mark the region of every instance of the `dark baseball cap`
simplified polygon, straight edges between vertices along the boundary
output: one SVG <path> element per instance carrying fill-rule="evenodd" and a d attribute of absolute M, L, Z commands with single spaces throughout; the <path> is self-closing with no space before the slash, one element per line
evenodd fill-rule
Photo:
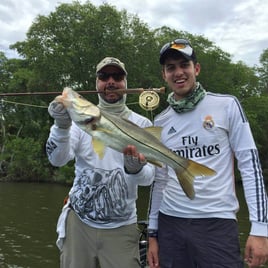
<path fill-rule="evenodd" d="M 183 55 L 187 60 L 191 60 L 194 62 L 196 62 L 197 61 L 195 53 L 189 41 L 185 39 L 177 39 L 175 40 L 167 43 L 161 48 L 160 52 L 160 56 L 159 60 L 161 65 L 163 65 L 167 56 L 172 55 L 172 53 L 179 53 Z"/>

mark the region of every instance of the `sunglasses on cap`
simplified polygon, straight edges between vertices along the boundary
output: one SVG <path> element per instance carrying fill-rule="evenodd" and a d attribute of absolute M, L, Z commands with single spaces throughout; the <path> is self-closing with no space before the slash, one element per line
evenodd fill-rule
<path fill-rule="evenodd" d="M 175 40 L 167 43 L 161 48 L 160 53 L 160 63 L 162 64 L 164 60 L 163 57 L 164 53 L 170 49 L 172 49 L 176 50 L 180 52 L 189 59 L 193 58 L 194 56 L 193 49 L 189 41 L 188 41 L 184 39 L 177 39 Z"/>
<path fill-rule="evenodd" d="M 125 77 L 125 73 L 115 73 L 117 72 L 113 73 L 99 72 L 97 74 L 98 79 L 100 79 L 102 81 L 107 82 L 111 76 L 113 80 L 117 82 L 118 82 L 122 81 Z"/>

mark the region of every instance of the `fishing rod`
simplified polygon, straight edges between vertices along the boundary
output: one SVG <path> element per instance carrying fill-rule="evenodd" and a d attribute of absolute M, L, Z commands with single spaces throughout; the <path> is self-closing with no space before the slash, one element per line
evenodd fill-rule
<path fill-rule="evenodd" d="M 104 93 L 114 92 L 114 93 L 118 92 L 119 93 L 136 94 L 140 94 L 144 92 L 152 92 L 159 93 L 161 94 L 166 92 L 165 86 L 160 88 L 150 88 L 146 89 L 142 88 L 124 89 L 105 90 Z M 53 91 L 51 92 L 22 92 L 4 93 L 0 93 L 0 97 L 23 96 L 29 96 L 48 95 L 61 95 L 62 93 L 63 92 Z M 86 90 L 84 91 L 76 91 L 77 93 L 82 94 L 97 94 L 101 93 L 95 90 Z"/>

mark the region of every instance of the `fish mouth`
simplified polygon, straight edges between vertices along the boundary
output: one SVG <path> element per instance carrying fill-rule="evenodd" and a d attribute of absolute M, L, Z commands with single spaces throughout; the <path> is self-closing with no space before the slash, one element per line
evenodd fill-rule
<path fill-rule="evenodd" d="M 76 123 L 82 126 L 85 126 L 91 124 L 91 125 L 96 123 L 101 117 L 100 111 L 98 107 L 94 105 L 89 101 L 85 98 L 70 88 L 66 87 L 60 96 L 56 97 L 56 100 L 62 103 L 67 110 L 72 120 Z"/>

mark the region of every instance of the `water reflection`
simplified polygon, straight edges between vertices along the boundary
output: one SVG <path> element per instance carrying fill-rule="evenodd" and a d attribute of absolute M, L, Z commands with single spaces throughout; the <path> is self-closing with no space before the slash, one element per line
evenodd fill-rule
<path fill-rule="evenodd" d="M 0 268 L 59 268 L 59 252 L 55 245 L 56 237 L 56 224 L 62 205 L 63 200 L 68 192 L 69 187 L 59 185 L 47 184 L 25 183 L 0 183 Z M 238 216 L 239 220 L 241 247 L 243 248 L 249 229 L 247 208 L 245 204 L 241 185 L 237 188 L 241 206 Z M 141 187 L 139 190 L 138 211 L 139 219 L 145 219 L 147 214 L 147 207 L 149 195 L 149 187 Z M 262 267 L 268 268 L 268 265 Z"/>
<path fill-rule="evenodd" d="M 62 205 L 62 201 L 69 188 L 63 186 L 48 184 L 26 184 L 0 183 L 0 235 L 0 267 L 17 268 L 48 268 L 59 267 L 58 258 L 59 260 L 58 251 L 55 245 L 56 234 L 55 231 L 57 218 Z"/>

